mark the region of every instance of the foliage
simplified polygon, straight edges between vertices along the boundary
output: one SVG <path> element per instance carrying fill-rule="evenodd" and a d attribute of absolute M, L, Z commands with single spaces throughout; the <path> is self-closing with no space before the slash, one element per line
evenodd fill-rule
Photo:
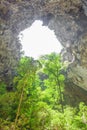
<path fill-rule="evenodd" d="M 61 63 L 61 58 L 58 54 L 54 53 L 48 55 L 42 56 L 39 60 L 35 60 L 31 57 L 22 57 L 18 65 L 16 72 L 17 73 L 13 81 L 12 80 L 14 87 L 13 91 L 9 92 L 6 91 L 6 85 L 2 82 L 0 82 L 0 130 L 86 130 L 87 128 L 87 106 L 83 103 L 81 103 L 75 108 L 65 105 L 64 104 L 64 99 L 63 95 L 64 89 L 64 82 L 65 78 L 63 74 L 63 71 L 64 67 L 62 61 Z"/>
<path fill-rule="evenodd" d="M 63 63 L 61 62 L 61 58 L 58 54 L 54 53 L 49 54 L 51 55 L 46 55 L 41 57 L 40 59 L 43 64 L 44 68 L 43 66 L 43 72 L 48 75 L 49 78 L 45 80 L 44 81 L 45 86 L 47 86 L 47 87 L 46 91 L 50 91 L 47 93 L 50 94 L 51 97 L 53 97 L 53 99 L 51 98 L 52 99 L 54 103 L 50 103 L 55 105 L 52 106 L 56 109 L 58 109 L 59 104 L 61 104 L 61 108 L 60 108 L 63 113 L 63 98 L 64 84 L 64 80 L 65 80 L 64 76 L 61 72 L 63 68 Z"/>
<path fill-rule="evenodd" d="M 3 95 L 6 91 L 6 84 L 4 82 L 0 82 L 0 95 Z"/>

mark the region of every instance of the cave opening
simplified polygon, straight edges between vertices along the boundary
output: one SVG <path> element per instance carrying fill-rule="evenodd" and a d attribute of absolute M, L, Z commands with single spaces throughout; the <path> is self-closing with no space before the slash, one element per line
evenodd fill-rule
<path fill-rule="evenodd" d="M 19 33 L 19 39 L 22 45 L 22 50 L 24 51 L 24 55 L 27 56 L 33 57 L 34 59 L 38 59 L 39 57 L 39 56 L 52 53 L 53 52 L 60 53 L 63 47 L 56 37 L 56 36 L 53 30 L 50 30 L 47 26 L 43 26 L 43 22 L 39 20 L 37 20 L 31 25 L 32 26 L 24 30 Z"/>

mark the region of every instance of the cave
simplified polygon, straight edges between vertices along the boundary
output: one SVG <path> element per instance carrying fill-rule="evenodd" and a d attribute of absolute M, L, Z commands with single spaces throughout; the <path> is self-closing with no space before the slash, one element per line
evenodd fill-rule
<path fill-rule="evenodd" d="M 74 59 L 73 63 L 70 64 L 67 70 L 67 80 L 73 84 L 67 83 L 68 89 L 66 89 L 67 93 L 73 97 L 73 100 L 77 99 L 83 101 L 87 102 L 86 100 L 87 98 L 87 79 L 86 81 L 87 75 L 87 58 L 86 60 L 87 52 L 87 4 L 86 0 L 34 0 L 4 0 L 0 2 L 0 81 L 5 79 L 7 83 L 12 77 L 13 72 L 14 74 L 14 68 L 16 67 L 17 63 L 20 58 L 21 54 L 20 52 L 21 48 L 21 45 L 18 39 L 18 37 L 19 33 L 25 29 L 30 27 L 35 20 L 42 20 L 43 22 L 43 26 L 48 26 L 50 30 L 54 30 L 56 36 L 63 46 L 64 48 L 64 55 L 66 54 L 68 60 L 69 55 L 74 55 L 75 59 Z M 74 96 L 73 92 L 76 92 Z M 70 89 L 70 85 L 72 86 Z M 82 96 L 79 95 L 84 95 Z"/>
<path fill-rule="evenodd" d="M 42 55 L 44 55 L 49 54 L 54 52 L 59 54 L 63 48 L 63 47 L 56 37 L 56 36 L 53 30 L 50 30 L 47 26 L 43 26 L 43 22 L 39 20 L 37 20 L 31 25 L 32 26 L 28 28 L 21 32 L 20 31 L 19 38 L 19 39 L 22 45 L 22 49 L 24 53 L 24 56 L 34 57 L 33 58 L 38 60 Z"/>

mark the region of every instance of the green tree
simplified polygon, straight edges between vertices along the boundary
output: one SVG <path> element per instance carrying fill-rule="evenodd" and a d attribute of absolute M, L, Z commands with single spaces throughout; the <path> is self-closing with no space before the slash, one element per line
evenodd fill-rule
<path fill-rule="evenodd" d="M 14 83 L 16 87 L 17 91 L 20 95 L 19 101 L 18 108 L 15 120 L 14 130 L 15 130 L 18 122 L 18 118 L 22 115 L 22 113 L 25 115 L 29 116 L 30 120 L 32 119 L 32 112 L 34 109 L 34 107 L 38 99 L 37 94 L 37 88 L 35 87 L 39 87 L 36 85 L 38 85 L 36 73 L 38 69 L 40 66 L 40 65 L 39 61 L 32 59 L 34 58 L 28 57 L 23 57 L 20 61 L 19 65 L 17 70 L 18 74 L 14 79 Z"/>
<path fill-rule="evenodd" d="M 62 61 L 61 63 L 61 58 L 59 54 L 55 53 L 50 53 L 52 54 L 46 55 L 41 57 L 40 60 L 43 65 L 43 71 L 48 77 L 45 81 L 44 79 L 45 86 L 47 86 L 46 92 L 48 88 L 48 92 L 49 98 L 52 94 L 52 97 L 54 97 L 54 103 L 55 101 L 54 108 L 55 108 L 60 105 L 62 109 L 61 111 L 63 112 L 63 99 L 64 83 L 64 79 L 65 81 L 64 75 L 60 72 L 62 72 L 63 68 L 64 67 Z M 51 95 L 49 95 L 50 93 Z"/>
<path fill-rule="evenodd" d="M 63 92 L 64 90 L 64 78 L 65 80 L 63 73 L 64 67 L 60 57 L 59 54 L 53 53 L 52 54 L 46 55 L 41 57 L 39 61 L 32 59 L 34 58 L 28 57 L 22 57 L 20 61 L 16 72 L 17 72 L 13 82 L 14 84 L 14 91 L 8 92 L 6 90 L 6 85 L 2 82 L 0 82 L 0 88 L 1 86 L 0 93 L 0 129 L 3 130 L 30 130 L 80 130 L 86 130 L 87 128 L 87 107 L 84 103 L 80 103 L 79 107 L 75 108 L 68 106 L 64 106 Z"/>

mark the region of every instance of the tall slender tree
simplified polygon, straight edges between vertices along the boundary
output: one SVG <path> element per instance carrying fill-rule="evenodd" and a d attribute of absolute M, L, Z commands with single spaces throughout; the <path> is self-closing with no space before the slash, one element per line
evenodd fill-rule
<path fill-rule="evenodd" d="M 55 104 L 54 108 L 55 107 L 60 104 L 61 106 L 61 110 L 63 113 L 63 97 L 64 83 L 64 79 L 65 79 L 63 74 L 61 72 L 63 68 L 63 63 L 61 62 L 61 58 L 59 54 L 55 53 L 50 53 L 52 54 L 46 55 L 41 57 L 40 60 L 42 62 L 43 66 L 43 71 L 47 76 L 48 74 L 48 79 L 45 80 L 45 85 L 49 88 L 53 90 L 53 94 L 52 95 L 54 96 L 55 100 Z"/>

